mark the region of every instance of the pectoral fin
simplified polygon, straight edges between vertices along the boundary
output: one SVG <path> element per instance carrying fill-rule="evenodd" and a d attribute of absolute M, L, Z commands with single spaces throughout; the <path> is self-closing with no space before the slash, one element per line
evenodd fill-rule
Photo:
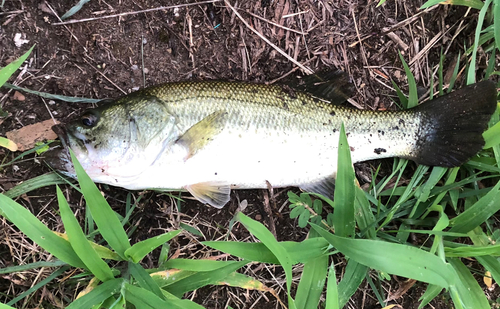
<path fill-rule="evenodd" d="M 218 182 L 204 182 L 186 186 L 185 189 L 189 191 L 196 199 L 205 204 L 208 204 L 219 209 L 223 207 L 230 199 L 230 185 L 226 183 Z"/>
<path fill-rule="evenodd" d="M 217 135 L 221 133 L 224 128 L 227 121 L 228 112 L 223 111 L 218 111 L 211 114 L 195 124 L 184 133 L 176 142 L 184 146 L 188 149 L 188 154 L 185 159 L 186 160 L 195 155 L 198 151 L 204 147 L 214 139 Z"/>

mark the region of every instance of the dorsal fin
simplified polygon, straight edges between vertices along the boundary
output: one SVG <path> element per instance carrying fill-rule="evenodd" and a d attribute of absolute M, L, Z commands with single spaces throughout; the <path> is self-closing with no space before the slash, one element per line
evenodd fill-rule
<path fill-rule="evenodd" d="M 354 92 L 353 85 L 350 83 L 348 74 L 340 70 L 334 71 L 324 70 L 317 73 L 305 76 L 300 79 L 298 85 L 291 85 L 296 89 L 307 93 L 330 102 L 331 104 L 340 105 L 350 98 Z"/>

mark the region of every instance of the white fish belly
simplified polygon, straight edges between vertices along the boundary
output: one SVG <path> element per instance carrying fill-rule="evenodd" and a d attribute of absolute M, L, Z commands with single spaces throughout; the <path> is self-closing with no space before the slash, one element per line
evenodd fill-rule
<path fill-rule="evenodd" d="M 286 133 L 273 131 L 261 134 L 245 132 L 234 130 L 227 130 L 216 137 L 211 143 L 191 157 L 186 160 L 187 150 L 167 153 L 154 164 L 136 183 L 140 183 L 142 187 L 180 189 L 187 185 L 203 182 L 222 182 L 231 184 L 235 188 L 267 188 L 266 180 L 274 187 L 295 186 L 320 180 L 333 175 L 336 169 L 338 136 L 334 134 L 316 133 L 305 136 L 299 132 L 290 132 Z"/>

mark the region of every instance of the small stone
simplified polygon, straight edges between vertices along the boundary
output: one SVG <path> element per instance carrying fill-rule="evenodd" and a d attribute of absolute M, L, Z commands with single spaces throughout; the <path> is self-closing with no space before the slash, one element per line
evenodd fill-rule
<path fill-rule="evenodd" d="M 144 69 L 144 73 L 147 74 L 149 73 L 149 69 L 145 68 Z"/>
<path fill-rule="evenodd" d="M 133 65 L 132 64 L 131 69 L 135 71 L 136 69 L 137 71 L 138 67 L 137 65 Z"/>

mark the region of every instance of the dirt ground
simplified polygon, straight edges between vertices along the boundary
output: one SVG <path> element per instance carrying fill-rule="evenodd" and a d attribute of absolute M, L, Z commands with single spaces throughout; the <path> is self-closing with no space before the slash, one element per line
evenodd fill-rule
<path fill-rule="evenodd" d="M 304 74 L 290 59 L 294 60 L 314 71 L 339 69 L 349 73 L 356 90 L 350 104 L 360 108 L 383 109 L 393 108 L 391 79 L 406 90 L 406 78 L 397 52 L 401 52 L 409 64 L 425 98 L 431 76 L 435 76 L 441 49 L 445 55 L 445 80 L 449 77 L 459 53 L 464 54 L 464 46 L 471 46 L 478 12 L 463 7 L 443 5 L 426 10 L 418 10 L 424 1 L 388 0 L 382 7 L 376 7 L 377 1 L 270 0 L 230 2 L 250 25 L 288 55 L 288 59 L 250 30 L 222 1 L 105 18 L 110 15 L 188 3 L 182 0 L 89 1 L 73 18 L 93 20 L 57 26 L 60 17 L 78 1 L 7 0 L 0 10 L 0 66 L 4 66 L 36 44 L 31 56 L 10 82 L 37 91 L 76 97 L 97 98 L 115 98 L 143 87 L 171 81 L 217 79 L 259 82 L 278 82 L 282 78 L 295 78 Z M 185 236 L 171 243 L 171 252 L 186 258 L 201 258 L 217 254 L 200 245 L 198 241 L 221 239 L 227 235 L 229 222 L 237 210 L 239 201 L 247 200 L 248 206 L 244 213 L 268 225 L 275 225 L 278 240 L 304 240 L 308 230 L 298 228 L 295 220 L 290 219 L 285 189 L 278 189 L 273 192 L 276 208 L 270 217 L 265 210 L 269 192 L 261 190 L 235 192 L 229 205 L 220 210 L 204 206 L 188 197 L 179 212 L 168 195 L 151 192 L 131 192 L 132 200 L 142 197 L 132 216 L 133 242 L 179 227 L 181 222 L 201 230 L 202 236 L 191 237 Z M 0 119 L 0 134 L 52 118 L 64 123 L 91 105 L 49 100 L 27 94 L 20 97 L 14 91 L 0 88 L 0 107 L 9 115 Z M 206 287 L 186 296 L 208 308 L 225 308 L 228 304 L 234 308 L 280 308 L 272 295 L 226 287 Z M 0 221 L 0 267 L 49 259 L 5 221 Z M 43 188 L 17 199 L 52 229 L 62 230 L 53 188 Z M 0 171 L 0 188 L 4 192 L 20 182 L 50 171 L 41 158 L 32 155 Z M 0 275 L 0 302 L 10 300 L 6 295 L 17 295 L 48 275 L 51 270 L 44 269 L 15 275 Z M 75 292 L 56 280 L 29 300 L 25 307 L 61 308 Z M 264 268 L 255 265 L 246 270 L 276 290 L 284 300 L 283 290 L 273 277 L 283 283 L 284 279 L 280 269 Z M 360 289 L 347 304 L 349 308 L 381 308 L 367 284 L 363 283 Z M 418 308 L 418 299 L 424 292 L 425 286 L 418 284 L 389 304 L 397 304 L 406 309 Z M 114 209 L 123 215 L 128 192 L 124 189 L 100 186 Z M 81 196 L 65 187 L 71 207 L 82 217 L 83 205 Z M 370 180 L 370 169 L 375 163 L 358 164 L 357 172 L 361 183 Z M 243 227 L 236 226 L 229 234 L 229 240 L 252 240 Z M 432 308 L 450 308 L 450 301 L 443 296 L 432 301 Z M 388 295 L 396 291 L 403 282 L 395 279 L 383 287 Z M 156 267 L 159 249 L 144 260 L 147 267 Z M 0 149 L 0 159 L 8 162 L 19 154 Z M 479 66 L 485 66 L 485 56 L 479 51 Z M 339 256 L 337 274 L 342 275 L 342 260 Z M 82 289 L 81 284 L 75 281 L 74 290 Z"/>

